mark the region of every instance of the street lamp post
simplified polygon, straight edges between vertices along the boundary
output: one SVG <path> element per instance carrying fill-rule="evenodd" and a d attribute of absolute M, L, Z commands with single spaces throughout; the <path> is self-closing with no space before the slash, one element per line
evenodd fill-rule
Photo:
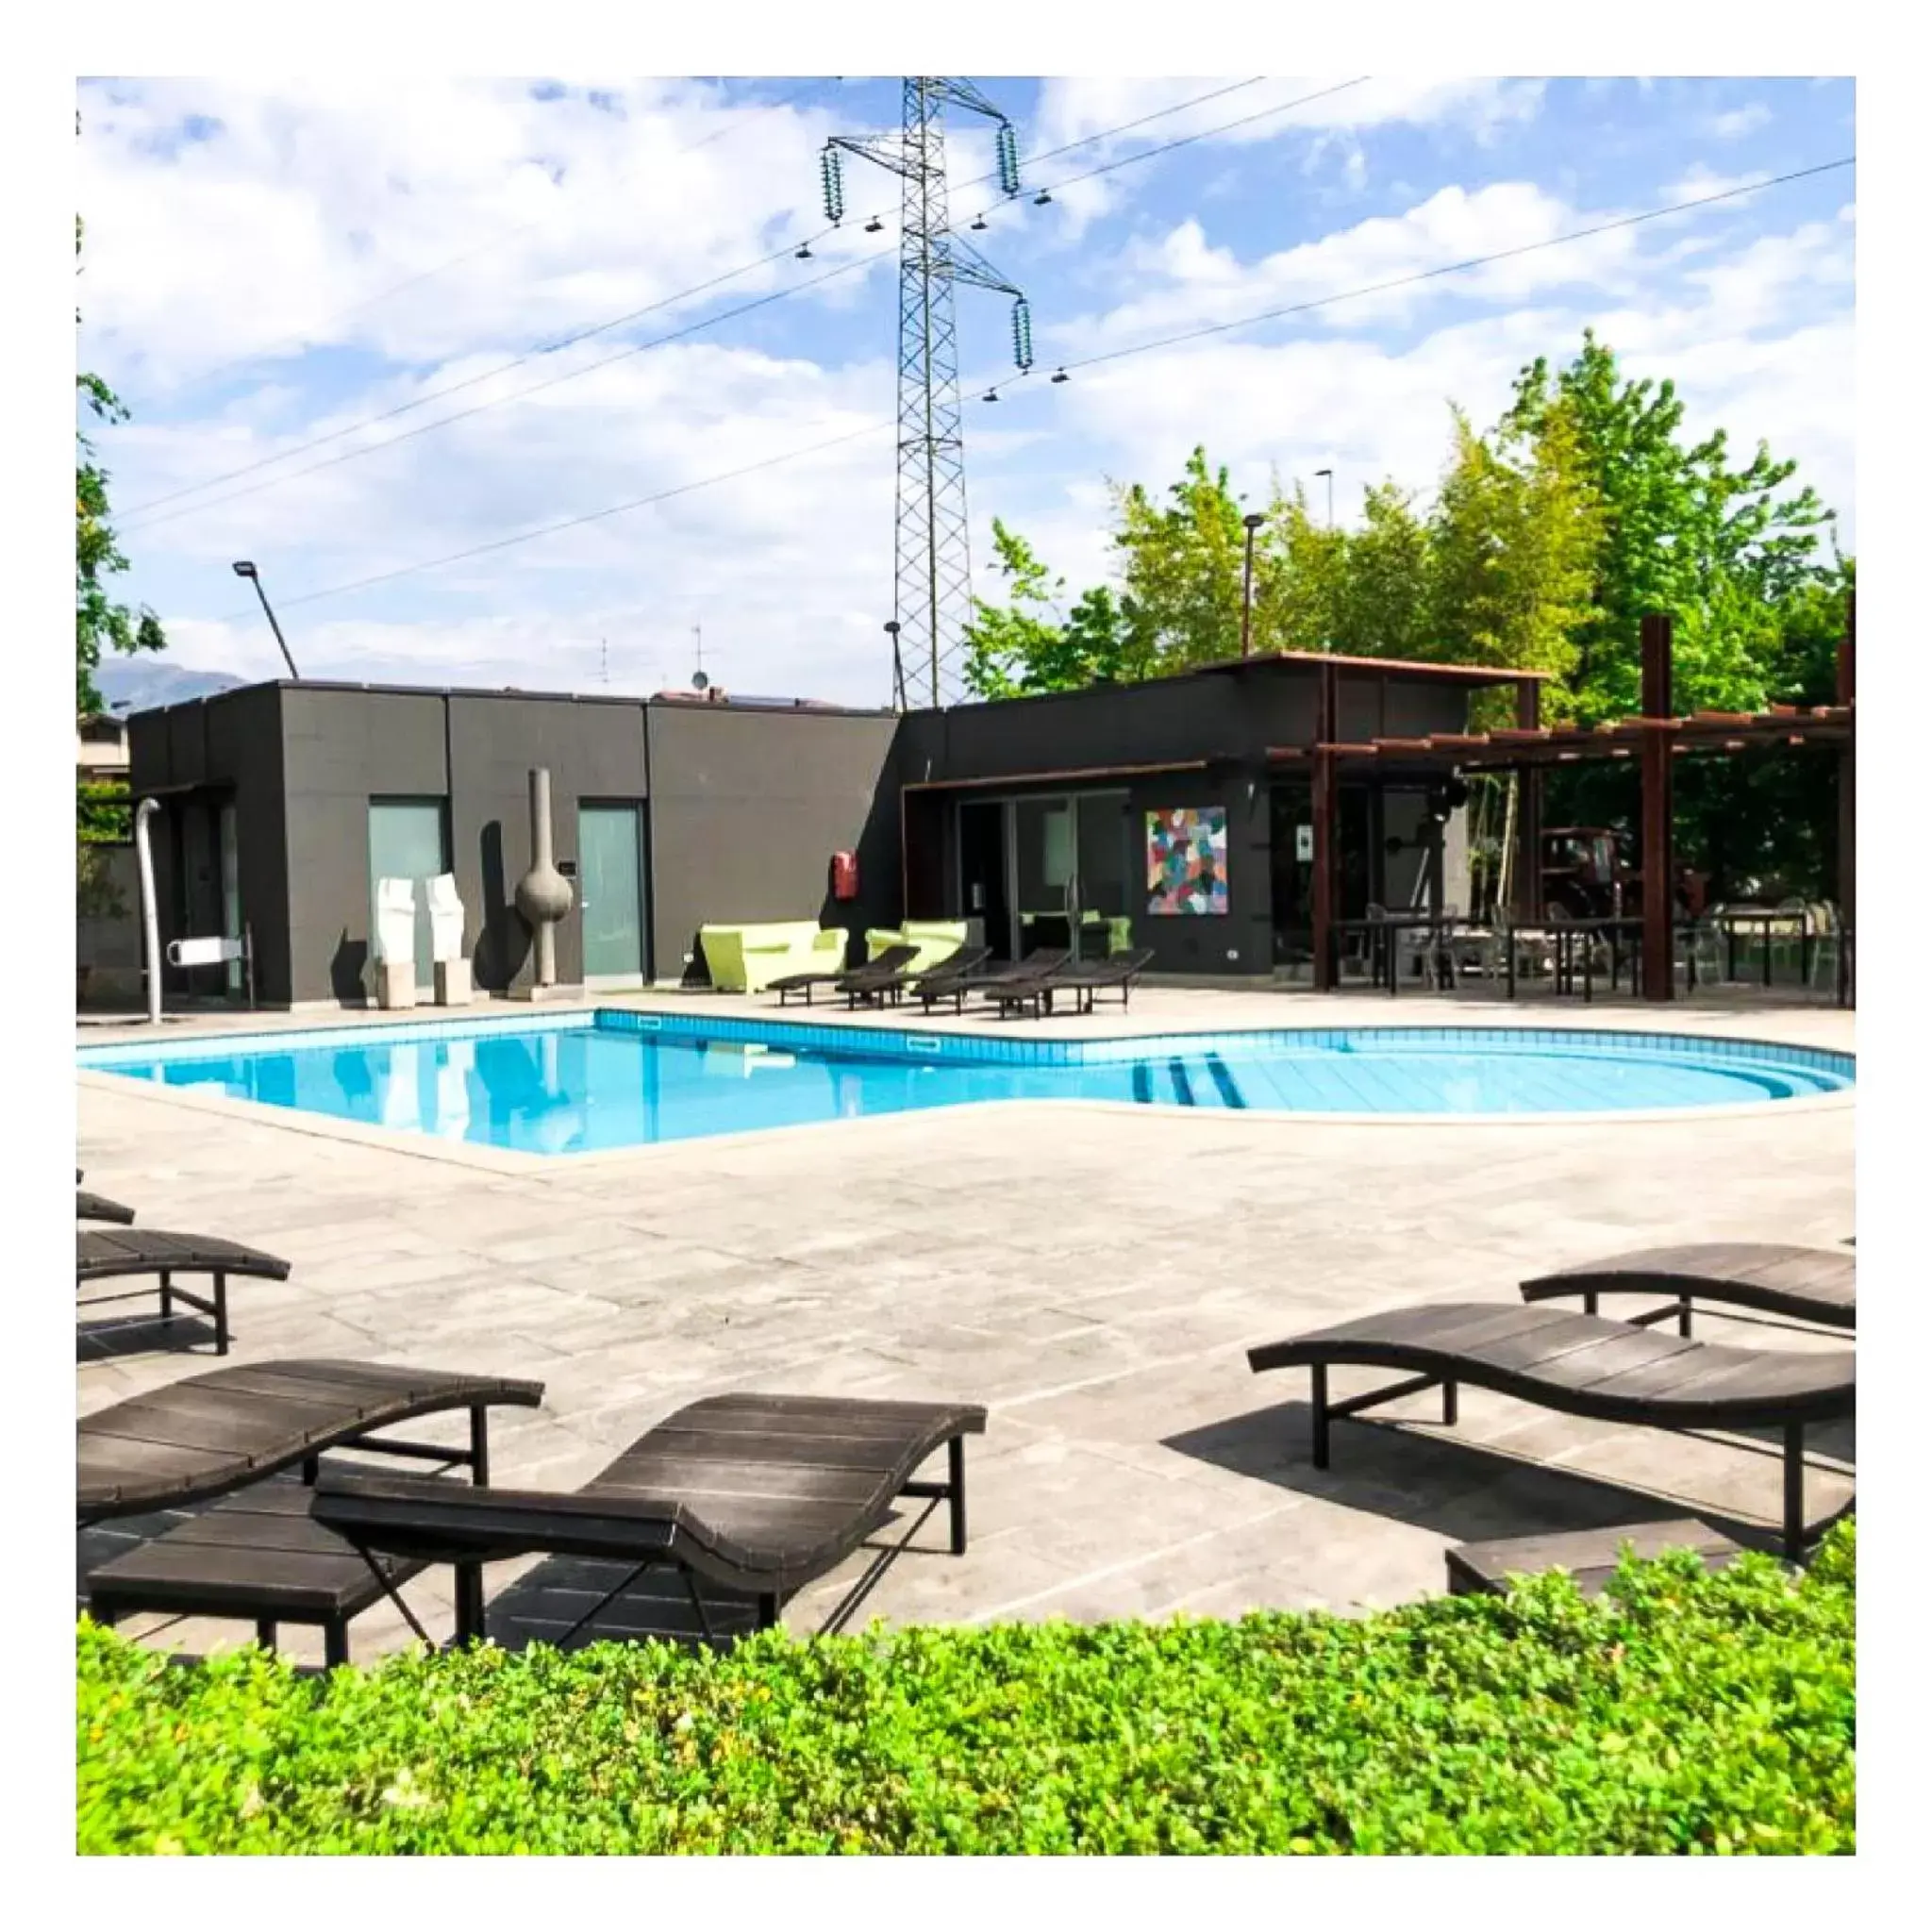
<path fill-rule="evenodd" d="M 900 624 L 894 619 L 884 624 L 884 629 L 891 638 L 892 652 L 894 691 L 897 707 L 902 712 L 908 709 L 903 663 L 899 641 Z"/>
<path fill-rule="evenodd" d="M 1252 616 L 1254 545 L 1256 534 L 1264 520 L 1259 512 L 1249 512 L 1242 519 L 1245 533 L 1241 640 L 1241 655 L 1244 659 L 1251 655 L 1251 624 Z"/>
<path fill-rule="evenodd" d="M 253 582 L 291 678 L 298 682 L 300 676 L 261 583 L 257 567 L 252 561 L 235 561 L 232 566 L 234 574 Z"/>
<path fill-rule="evenodd" d="M 1333 498 L 1334 475 L 1332 468 L 1324 468 L 1313 473 L 1319 477 L 1326 478 L 1327 482 L 1326 499 L 1327 503 L 1327 527 L 1332 532 L 1334 525 L 1334 502 Z"/>

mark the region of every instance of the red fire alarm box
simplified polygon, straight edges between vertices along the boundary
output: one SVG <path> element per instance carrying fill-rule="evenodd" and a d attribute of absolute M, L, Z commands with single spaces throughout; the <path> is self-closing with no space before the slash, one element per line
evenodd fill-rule
<path fill-rule="evenodd" d="M 834 898 L 841 901 L 847 901 L 857 898 L 858 891 L 858 872 L 857 855 L 850 851 L 839 851 L 832 856 L 831 866 L 832 893 Z"/>

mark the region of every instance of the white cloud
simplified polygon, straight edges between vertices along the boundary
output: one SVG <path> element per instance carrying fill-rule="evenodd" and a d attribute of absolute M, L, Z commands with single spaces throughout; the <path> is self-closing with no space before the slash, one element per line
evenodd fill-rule
<path fill-rule="evenodd" d="M 621 114 L 594 107 L 584 94 L 538 101 L 527 83 L 375 79 L 266 90 L 235 81 L 158 81 L 83 91 L 80 199 L 91 241 L 81 295 L 89 351 L 151 390 L 192 380 L 244 357 L 322 346 L 358 349 L 420 366 L 483 342 L 522 347 L 603 316 L 640 308 L 753 258 L 818 225 L 817 152 L 832 123 L 828 108 L 809 102 L 774 111 L 719 106 L 716 93 L 684 83 L 637 82 L 616 97 Z M 732 286 L 752 292 L 774 281 L 770 269 Z M 198 116 L 203 139 L 181 133 Z"/>
<path fill-rule="evenodd" d="M 1657 195 L 1660 202 L 1670 204 L 1731 193 L 1763 180 L 1762 173 L 1737 175 L 1718 173 L 1700 162 L 1692 166 L 1686 174 L 1663 187 Z M 1735 206 L 1749 206 L 1756 197 L 1745 194 L 1738 196 Z"/>
<path fill-rule="evenodd" d="M 160 608 L 182 662 L 275 675 L 274 642 L 226 565 L 255 556 L 309 675 L 596 689 L 607 638 L 612 690 L 647 690 L 689 676 L 691 625 L 704 623 L 707 665 L 727 688 L 878 703 L 886 695 L 892 534 L 891 269 L 881 265 L 766 313 L 770 320 L 592 367 L 627 336 L 593 340 L 368 433 L 379 439 L 573 369 L 576 379 L 348 463 L 170 520 L 127 517 L 132 591 Z M 145 82 L 89 92 L 81 203 L 91 220 L 85 353 L 137 401 L 137 419 L 105 438 L 117 505 L 137 505 L 484 371 L 526 343 L 660 297 L 780 243 L 774 212 L 797 206 L 816 227 L 817 148 L 833 116 L 824 105 L 748 116 L 701 84 L 643 82 L 619 91 L 623 121 L 578 93 L 548 104 L 506 82 L 247 89 L 238 83 Z M 1044 381 L 1054 360 L 1545 239 L 1589 219 L 1544 181 L 1419 193 L 1409 208 L 1263 254 L 1237 220 L 1293 172 L 1320 141 L 1347 165 L 1361 129 L 1393 119 L 1465 143 L 1536 108 L 1534 83 L 1377 84 L 1200 145 L 1203 176 L 1237 170 L 1230 194 L 1195 200 L 1200 215 L 1066 268 L 1058 317 L 1035 306 L 1042 373 L 965 410 L 974 555 L 985 590 L 993 513 L 1022 527 L 1075 591 L 1108 572 L 1108 475 L 1164 486 L 1198 441 L 1249 491 L 1333 465 L 1341 516 L 1386 473 L 1426 493 L 1444 455 L 1449 397 L 1489 421 L 1531 356 L 1566 357 L 1592 319 L 1637 374 L 1676 375 L 1696 415 L 1795 457 L 1841 509 L 1851 508 L 1850 225 L 1845 217 L 1769 235 L 1696 217 L 1605 237 L 1314 314 L 1274 343 L 1232 336 Z M 779 457 L 884 418 L 889 425 L 808 457 L 350 596 L 303 603 L 300 596 Z M 1050 83 L 1031 150 L 1208 90 L 1208 81 Z M 1272 81 L 1041 168 L 1073 171 L 1317 84 Z M 156 394 L 294 333 L 328 352 L 281 358 L 170 422 Z M 825 266 L 892 242 L 859 232 L 865 213 L 895 203 L 897 183 L 852 165 L 845 232 L 814 249 Z M 982 378 L 1004 362 L 1002 305 L 961 298 L 962 374 Z M 977 239 L 1003 268 L 1024 269 L 1018 225 L 1066 216 L 1010 209 Z M 991 164 L 987 133 L 961 121 L 953 135 L 956 183 Z M 225 128 L 163 158 L 145 150 L 195 109 Z M 386 299 L 348 305 L 472 249 L 475 257 Z M 719 300 L 789 285 L 790 255 Z M 1068 322 L 1076 288 L 1130 291 Z M 1291 125 L 1302 146 L 1257 155 L 1253 145 Z M 1411 179 L 1441 180 L 1425 154 L 1404 153 Z M 356 447 L 360 432 L 289 466 Z"/>
<path fill-rule="evenodd" d="M 1540 242 L 1587 223 L 1585 218 L 1532 183 L 1497 183 L 1474 192 L 1446 187 L 1398 217 L 1376 217 L 1253 262 L 1242 262 L 1230 247 L 1211 245 L 1199 220 L 1190 218 L 1158 239 L 1131 242 L 1119 261 L 1120 274 L 1146 290 L 1104 314 L 1069 323 L 1058 333 L 1070 342 L 1110 346 L 1389 282 L 1488 254 Z M 1625 229 L 1409 287 L 1360 297 L 1311 313 L 1321 326 L 1356 330 L 1387 324 L 1431 303 L 1524 301 L 1552 287 L 1614 280 L 1637 255 L 1634 233 Z"/>
<path fill-rule="evenodd" d="M 1764 103 L 1753 103 L 1745 107 L 1719 113 L 1712 117 L 1709 124 L 1710 132 L 1717 138 L 1724 140 L 1740 139 L 1769 124 L 1773 118 L 1771 108 Z"/>

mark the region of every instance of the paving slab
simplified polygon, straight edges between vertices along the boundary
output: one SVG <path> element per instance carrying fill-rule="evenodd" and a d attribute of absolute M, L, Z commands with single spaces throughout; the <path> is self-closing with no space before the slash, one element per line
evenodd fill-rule
<path fill-rule="evenodd" d="M 491 1458 L 499 1481 L 572 1487 L 677 1406 L 728 1389 L 984 1401 L 990 1432 L 967 1445 L 973 1544 L 964 1559 L 924 1549 L 894 1565 L 859 1613 L 893 1621 L 1201 1614 L 1319 1605 L 1348 1612 L 1441 1591 L 1448 1542 L 1695 1513 L 1753 1524 L 1775 1520 L 1778 1473 L 1761 1448 L 1607 1428 L 1465 1389 L 1455 1430 L 1426 1395 L 1337 1427 L 1332 1469 L 1308 1463 L 1306 1375 L 1250 1374 L 1246 1347 L 1381 1307 L 1420 1300 L 1512 1299 L 1523 1277 L 1632 1244 L 1729 1238 L 1835 1244 L 1853 1228 L 1853 1108 L 1763 1108 L 1680 1121 L 1354 1124 L 1192 1110 L 1063 1106 L 949 1108 L 503 1173 L 241 1112 L 184 1111 L 164 1090 L 93 1076 L 78 1082 L 79 1157 L 91 1185 L 136 1205 L 144 1224 L 202 1228 L 271 1248 L 294 1264 L 288 1284 L 234 1284 L 235 1361 L 308 1353 L 541 1376 L 544 1406 L 496 1416 Z M 1135 1000 L 1130 1027 L 1058 1018 L 1038 1031 L 1066 1037 L 1285 1024 L 1524 1024 L 1531 1010 L 1495 1003 L 1156 990 Z M 1604 1004 L 1561 1011 L 1560 1024 L 1697 1031 L 1850 1049 L 1851 1015 L 1741 1005 L 1654 1009 Z M 149 1326 L 124 1350 L 76 1352 L 82 1413 L 211 1366 Z M 815 1628 L 864 1569 L 865 1553 L 788 1607 L 792 1628 Z M 1699 1332 L 1751 1346 L 1821 1346 L 1800 1330 L 1708 1316 Z M 238 1624 L 152 1619 L 153 1641 L 191 1648 L 247 1639 Z M 404 1645 L 408 1628 L 386 1606 L 357 1624 L 358 1659 Z M 449 1631 L 446 1573 L 410 1586 L 433 1636 Z M 1850 1495 L 1851 1475 L 1820 1469 L 1807 1486 L 1813 1514 Z M 675 1009 L 768 1014 L 765 1002 L 657 1000 Z M 491 1566 L 491 1587 L 508 1589 L 534 1565 Z M 525 1627 L 541 1626 L 541 1590 L 530 1585 Z M 1850 1429 L 1819 1448 L 1855 1453 Z M 556 1578 L 557 1604 L 582 1579 Z"/>

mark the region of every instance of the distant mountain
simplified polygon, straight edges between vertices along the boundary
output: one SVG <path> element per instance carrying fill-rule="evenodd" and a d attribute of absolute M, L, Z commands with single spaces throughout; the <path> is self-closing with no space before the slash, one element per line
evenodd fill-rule
<path fill-rule="evenodd" d="M 246 680 L 226 673 L 195 670 L 154 659 L 133 658 L 106 658 L 95 670 L 94 682 L 109 712 L 121 714 L 158 708 L 241 687 Z"/>

